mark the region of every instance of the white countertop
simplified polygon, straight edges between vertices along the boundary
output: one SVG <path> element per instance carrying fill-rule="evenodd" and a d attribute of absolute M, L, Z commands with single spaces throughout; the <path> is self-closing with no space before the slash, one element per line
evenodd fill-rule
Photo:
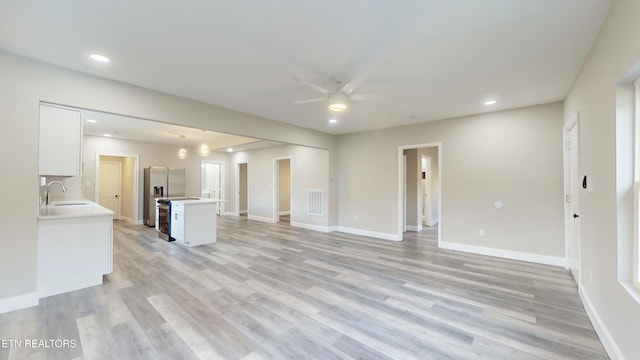
<path fill-rule="evenodd" d="M 172 200 L 172 198 L 167 198 L 173 203 L 183 204 L 187 205 L 198 204 L 206 204 L 223 202 L 227 201 L 225 200 L 208 198 L 203 198 L 189 197 L 189 199 L 183 200 Z"/>
<path fill-rule="evenodd" d="M 76 200 L 74 201 L 55 201 L 48 205 L 43 205 L 40 209 L 38 217 L 39 220 L 85 217 L 98 216 L 113 216 L 114 212 L 91 201 L 87 200 Z"/>

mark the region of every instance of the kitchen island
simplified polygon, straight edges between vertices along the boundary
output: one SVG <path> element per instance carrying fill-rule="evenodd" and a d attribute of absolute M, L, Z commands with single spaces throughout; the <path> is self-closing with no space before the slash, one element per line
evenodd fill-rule
<path fill-rule="evenodd" d="M 112 273 L 113 265 L 113 212 L 93 202 L 86 200 L 76 201 L 58 201 L 41 207 L 38 217 L 38 294 L 40 298 L 102 284 L 104 274 Z"/>
<path fill-rule="evenodd" d="M 217 213 L 218 203 L 225 201 L 208 198 L 187 198 L 185 199 L 171 199 L 171 212 L 169 230 L 170 239 L 174 240 L 178 244 L 189 247 L 212 243 L 216 242 Z"/>

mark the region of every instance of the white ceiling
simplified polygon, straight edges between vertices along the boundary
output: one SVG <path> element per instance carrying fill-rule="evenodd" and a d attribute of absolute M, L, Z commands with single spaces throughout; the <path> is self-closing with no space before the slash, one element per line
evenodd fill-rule
<path fill-rule="evenodd" d="M 199 0 L 187 2 L 171 1 L 137 1 L 5 0 L 0 3 L 0 49 L 79 71 L 189 98 L 333 134 L 341 134 L 550 102 L 564 99 L 613 0 L 377 0 L 330 0 L 316 1 L 282 0 L 260 1 Z M 355 94 L 376 94 L 377 100 L 354 101 L 336 125 L 328 124 L 329 114 L 324 102 L 293 104 L 297 100 L 322 97 L 321 93 L 292 79 L 299 78 L 332 90 L 336 80 L 354 81 Z M 88 57 L 91 52 L 110 56 L 112 62 L 105 65 L 92 62 Z M 482 103 L 489 98 L 499 101 L 489 108 Z"/>

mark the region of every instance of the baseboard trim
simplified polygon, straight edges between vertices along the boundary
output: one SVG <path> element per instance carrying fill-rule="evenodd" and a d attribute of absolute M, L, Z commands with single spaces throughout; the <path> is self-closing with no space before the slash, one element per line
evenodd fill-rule
<path fill-rule="evenodd" d="M 407 232 L 408 231 L 414 231 L 418 232 L 423 230 L 423 229 L 422 225 L 415 226 L 413 225 L 406 225 Z"/>
<path fill-rule="evenodd" d="M 289 224 L 293 227 L 295 227 L 307 229 L 321 232 L 326 233 L 331 232 L 331 231 L 330 227 L 326 226 L 310 224 L 296 222 L 292 222 Z"/>
<path fill-rule="evenodd" d="M 239 216 L 239 214 L 235 212 L 225 211 L 227 212 L 222 212 L 221 216 Z"/>
<path fill-rule="evenodd" d="M 237 213 L 240 214 L 246 214 L 249 212 L 246 210 L 241 210 Z"/>
<path fill-rule="evenodd" d="M 30 293 L 9 298 L 0 299 L 0 314 L 31 307 L 39 305 L 39 298 L 37 292 L 32 292 L 34 293 Z"/>
<path fill-rule="evenodd" d="M 439 219 L 436 218 L 436 219 L 431 220 L 428 225 L 430 227 L 437 225 L 439 223 Z"/>
<path fill-rule="evenodd" d="M 281 211 L 280 213 L 279 211 L 279 216 L 288 215 L 292 214 L 289 212 L 291 211 Z"/>
<path fill-rule="evenodd" d="M 442 241 L 439 245 L 440 248 L 445 249 L 484 255 L 510 259 L 515 260 L 524 261 L 542 264 L 562 267 L 566 267 L 566 259 L 563 257 L 558 257 L 506 250 L 463 244 Z"/>
<path fill-rule="evenodd" d="M 586 292 L 585 292 L 583 287 L 581 287 L 579 294 L 587 314 L 607 353 L 612 360 L 624 360 L 625 358 L 610 332 L 603 322 Z"/>
<path fill-rule="evenodd" d="M 353 228 L 337 226 L 331 228 L 331 231 L 334 231 L 357 235 L 365 236 L 375 238 L 393 241 L 401 241 L 403 240 L 402 236 L 398 237 L 398 235 L 372 231 Z"/>
<path fill-rule="evenodd" d="M 250 215 L 249 213 L 248 218 L 249 220 L 253 220 L 268 223 L 276 223 L 276 221 L 272 218 L 265 217 L 254 215 Z"/>

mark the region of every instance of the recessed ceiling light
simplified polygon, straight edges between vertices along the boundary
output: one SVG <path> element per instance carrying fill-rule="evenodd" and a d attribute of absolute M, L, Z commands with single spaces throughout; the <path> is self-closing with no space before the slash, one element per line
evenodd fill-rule
<path fill-rule="evenodd" d="M 329 120 L 329 123 L 337 123 L 337 119 L 333 118 Z"/>
<path fill-rule="evenodd" d="M 93 119 L 86 119 L 86 122 L 92 123 L 96 123 L 97 121 Z"/>
<path fill-rule="evenodd" d="M 109 63 L 110 61 L 111 60 L 107 57 L 99 54 L 91 54 L 90 57 L 94 60 L 103 63 Z"/>
<path fill-rule="evenodd" d="M 233 152 L 233 148 L 227 148 L 228 153 L 229 152 Z"/>
<path fill-rule="evenodd" d="M 108 133 L 103 134 L 104 137 L 111 137 L 112 135 Z"/>
<path fill-rule="evenodd" d="M 486 105 L 492 105 L 497 103 L 497 101 L 495 100 L 488 100 L 483 103 Z"/>

